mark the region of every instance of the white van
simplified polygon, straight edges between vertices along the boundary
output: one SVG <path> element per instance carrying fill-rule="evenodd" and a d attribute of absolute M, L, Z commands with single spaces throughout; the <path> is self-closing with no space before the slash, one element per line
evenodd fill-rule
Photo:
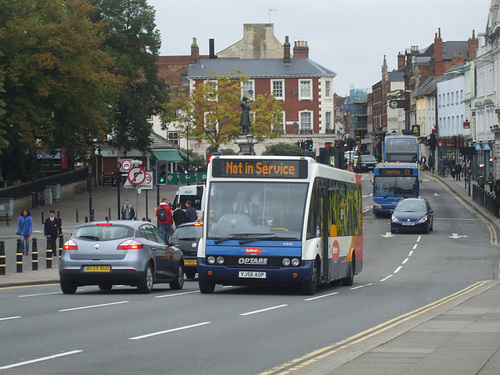
<path fill-rule="evenodd" d="M 192 207 L 196 208 L 198 219 L 203 219 L 203 209 L 205 197 L 205 185 L 201 185 L 196 185 L 180 186 L 178 189 L 172 202 L 172 210 L 174 210 L 177 204 L 181 203 L 183 209 L 186 209 L 185 202 L 189 200 L 192 202 Z"/>

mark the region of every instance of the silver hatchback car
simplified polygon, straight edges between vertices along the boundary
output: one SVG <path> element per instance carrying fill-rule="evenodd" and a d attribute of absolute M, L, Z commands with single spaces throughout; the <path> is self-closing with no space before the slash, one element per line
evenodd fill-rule
<path fill-rule="evenodd" d="M 66 294 L 72 294 L 76 292 L 78 286 L 89 285 L 98 285 L 101 290 L 110 290 L 113 285 L 120 284 L 136 286 L 141 293 L 151 293 L 154 283 L 170 283 L 170 289 L 182 289 L 184 282 L 184 263 L 182 251 L 174 248 L 169 248 L 167 241 L 158 228 L 149 222 L 133 221 L 110 221 L 108 222 L 93 222 L 80 225 L 73 233 L 70 239 L 64 244 L 59 267 L 60 282 L 61 290 Z"/>

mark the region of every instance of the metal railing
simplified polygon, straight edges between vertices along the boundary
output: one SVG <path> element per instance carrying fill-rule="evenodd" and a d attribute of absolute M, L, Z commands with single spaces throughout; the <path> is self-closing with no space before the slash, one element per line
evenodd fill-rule
<path fill-rule="evenodd" d="M 481 188 L 477 185 L 473 185 L 473 190 L 472 197 L 473 201 L 480 205 L 480 206 L 485 208 L 489 212 L 494 215 L 498 218 L 500 217 L 500 199 L 497 199 L 493 193 Z"/>

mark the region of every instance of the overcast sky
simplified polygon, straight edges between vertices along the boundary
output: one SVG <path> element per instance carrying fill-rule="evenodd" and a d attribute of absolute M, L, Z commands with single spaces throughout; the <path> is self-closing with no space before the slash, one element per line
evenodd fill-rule
<path fill-rule="evenodd" d="M 308 42 L 310 59 L 335 72 L 334 91 L 340 95 L 348 95 L 350 88 L 369 88 L 381 79 L 381 65 L 386 54 L 389 71 L 397 68 L 397 54 L 413 46 L 424 48 L 433 43 L 435 34 L 440 27 L 443 41 L 467 41 L 475 30 L 476 34 L 485 32 L 491 0 L 421 0 L 414 2 L 403 0 L 257 0 L 248 1 L 228 0 L 147 0 L 156 9 L 156 22 L 162 36 L 161 55 L 189 55 L 192 38 L 196 37 L 202 55 L 209 55 L 209 39 L 214 38 L 217 53 L 243 38 L 243 23 L 273 23 L 276 37 L 282 44 L 288 35 L 292 46 L 294 41 L 301 40 Z"/>

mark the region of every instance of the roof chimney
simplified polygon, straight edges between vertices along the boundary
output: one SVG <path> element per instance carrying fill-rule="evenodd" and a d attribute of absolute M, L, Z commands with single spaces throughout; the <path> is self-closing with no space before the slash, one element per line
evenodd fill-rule
<path fill-rule="evenodd" d="M 401 53 L 398 53 L 398 58 L 397 56 L 398 62 L 398 69 L 400 69 L 404 67 L 405 65 L 405 55 Z"/>
<path fill-rule="evenodd" d="M 289 42 L 289 36 L 285 36 L 284 50 L 284 55 L 283 62 L 289 64 L 290 62 L 290 48 L 291 46 Z"/>
<path fill-rule="evenodd" d="M 468 55 L 469 60 L 472 60 L 476 58 L 477 56 L 478 43 L 478 39 L 475 36 L 475 31 L 473 30 L 472 34 L 472 38 L 468 39 L 468 51 L 469 57 Z"/>
<path fill-rule="evenodd" d="M 296 41 L 295 43 L 294 41 L 293 57 L 296 58 L 309 58 L 309 49 L 306 41 Z"/>
<path fill-rule="evenodd" d="M 440 28 L 438 28 L 438 32 L 435 36 L 434 45 L 434 60 L 435 66 L 434 68 L 435 72 L 435 76 L 442 76 L 444 72 L 443 59 L 443 45 L 441 37 Z"/>
<path fill-rule="evenodd" d="M 196 64 L 199 57 L 199 48 L 196 42 L 196 38 L 194 36 L 193 38 L 193 42 L 191 46 L 191 59 L 190 63 L 192 64 Z"/>
<path fill-rule="evenodd" d="M 209 39 L 209 58 L 211 59 L 215 59 L 216 57 L 215 52 L 215 48 L 214 39 Z"/>

